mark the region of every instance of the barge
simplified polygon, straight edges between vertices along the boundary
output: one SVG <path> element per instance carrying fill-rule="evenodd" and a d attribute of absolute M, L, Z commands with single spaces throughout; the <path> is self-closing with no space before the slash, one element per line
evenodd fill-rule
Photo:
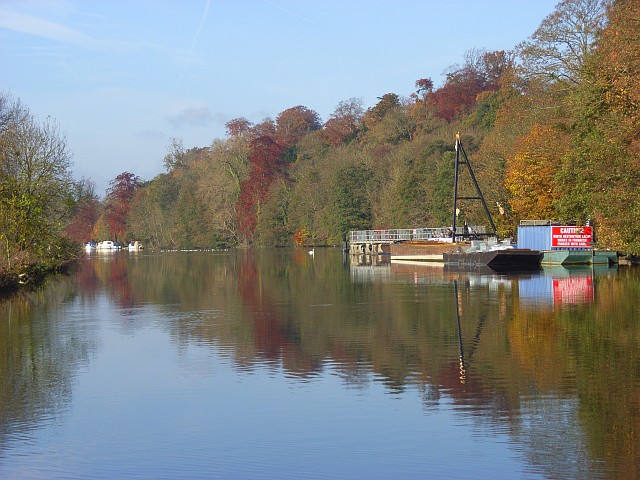
<path fill-rule="evenodd" d="M 536 250 L 516 248 L 508 241 L 497 242 L 495 238 L 490 238 L 486 240 L 477 240 L 457 242 L 401 242 L 390 245 L 392 263 L 417 262 L 428 264 L 441 264 L 450 268 L 469 269 L 475 269 L 479 267 L 487 267 L 493 271 L 500 272 L 533 271 L 540 268 L 540 252 Z"/>

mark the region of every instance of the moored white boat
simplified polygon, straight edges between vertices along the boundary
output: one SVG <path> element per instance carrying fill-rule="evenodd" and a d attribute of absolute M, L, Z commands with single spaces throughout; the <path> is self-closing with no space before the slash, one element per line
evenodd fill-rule
<path fill-rule="evenodd" d="M 116 245 L 113 241 L 107 240 L 103 241 L 102 241 L 97 244 L 97 250 L 114 250 L 118 247 Z"/>
<path fill-rule="evenodd" d="M 145 249 L 142 243 L 143 242 L 138 241 L 133 241 L 128 244 L 128 250 L 131 251 L 137 251 Z"/>

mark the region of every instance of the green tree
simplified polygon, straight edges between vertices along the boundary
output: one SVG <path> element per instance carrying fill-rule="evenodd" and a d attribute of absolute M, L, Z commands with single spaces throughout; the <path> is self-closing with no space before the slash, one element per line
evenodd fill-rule
<path fill-rule="evenodd" d="M 45 252 L 55 250 L 62 241 L 61 233 L 69 213 L 71 192 L 73 185 L 70 169 L 72 156 L 67 147 L 65 135 L 61 133 L 57 122 L 49 118 L 40 124 L 19 101 L 14 100 L 7 94 L 1 94 L 0 100 L 0 236 L 4 249 L 4 259 L 9 266 L 13 263 L 12 259 L 29 255 L 44 256 Z"/>
<path fill-rule="evenodd" d="M 131 202 L 131 206 L 128 217 L 128 227 L 132 239 L 141 240 L 152 248 L 163 248 L 174 249 L 179 247 L 176 234 L 180 229 L 175 209 L 179 192 L 177 183 L 171 174 L 163 174 L 157 176 L 150 182 L 137 190 Z"/>
<path fill-rule="evenodd" d="M 378 97 L 379 102 L 373 107 L 366 111 L 363 119 L 366 126 L 370 127 L 381 120 L 389 111 L 393 110 L 401 105 L 400 97 L 394 93 L 385 93 L 382 97 Z"/>
<path fill-rule="evenodd" d="M 367 166 L 363 164 L 353 164 L 339 169 L 336 173 L 334 191 L 334 205 L 336 217 L 336 224 L 337 232 L 342 239 L 350 230 L 363 230 L 372 228 L 372 221 L 371 204 L 369 198 L 368 186 L 373 175 L 373 171 Z"/>

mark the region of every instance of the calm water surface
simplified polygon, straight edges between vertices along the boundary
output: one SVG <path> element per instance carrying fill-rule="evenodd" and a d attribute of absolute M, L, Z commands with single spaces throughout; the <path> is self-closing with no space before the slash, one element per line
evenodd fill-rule
<path fill-rule="evenodd" d="M 0 302 L 0 479 L 100 478 L 340 479 L 405 478 L 636 478 L 640 477 L 640 270 L 624 268 L 553 268 L 536 274 L 505 276 L 451 272 L 438 268 L 392 264 L 355 265 L 335 249 L 317 249 L 313 258 L 303 250 L 273 250 L 238 252 L 124 253 L 88 256 L 74 276 L 54 280 L 42 290 Z"/>

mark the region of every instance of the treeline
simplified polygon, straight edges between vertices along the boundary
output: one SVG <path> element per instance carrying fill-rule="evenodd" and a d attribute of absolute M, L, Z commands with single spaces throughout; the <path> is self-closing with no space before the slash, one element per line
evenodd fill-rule
<path fill-rule="evenodd" d="M 596 226 L 598 245 L 632 255 L 640 255 L 640 145 L 639 126 L 640 85 L 638 32 L 640 7 L 636 0 L 563 0 L 531 36 L 511 52 L 470 50 L 461 65 L 451 66 L 442 85 L 436 89 L 430 78 L 417 79 L 414 92 L 406 96 L 387 92 L 369 109 L 357 98 L 341 101 L 325 123 L 314 110 L 298 105 L 255 124 L 241 117 L 227 123 L 227 136 L 204 148 L 185 148 L 179 139 L 174 139 L 164 159 L 166 172 L 147 182 L 127 171 L 112 181 L 103 202 L 94 195 L 75 195 L 74 216 L 64 225 L 67 237 L 74 240 L 140 240 L 155 248 L 209 248 L 245 245 L 302 245 L 339 244 L 350 229 L 445 226 L 451 223 L 455 133 L 459 131 L 501 235 L 512 236 L 520 219 L 551 219 L 565 222 L 590 223 Z M 479 205 L 470 202 L 462 205 L 459 220 L 487 224 Z M 471 189 L 467 178 L 461 187 Z"/>
<path fill-rule="evenodd" d="M 637 1 L 565 0 L 545 19 L 535 33 L 512 52 L 470 50 L 461 65 L 451 67 L 442 86 L 436 89 L 429 78 L 416 80 L 416 90 L 406 98 L 394 93 L 383 94 L 376 106 L 366 109 L 358 98 L 341 102 L 324 124 L 314 110 L 298 105 L 256 125 L 241 117 L 227 123 L 227 137 L 206 148 L 186 149 L 175 139 L 165 159 L 166 172 L 145 184 L 134 178 L 125 208 L 115 208 L 123 223 L 109 233 L 139 239 L 157 247 L 182 248 L 244 245 L 339 244 L 348 230 L 449 225 L 451 220 L 454 146 L 455 134 L 458 130 L 502 235 L 513 235 L 519 219 L 545 219 L 596 224 L 599 245 L 630 254 L 640 254 L 640 232 L 638 110 L 639 92 L 637 27 L 640 20 Z M 477 205 L 463 206 L 460 220 L 487 224 Z M 107 197 L 107 207 L 123 203 L 120 177 Z M 108 215 L 101 225 L 114 225 L 113 216 Z"/>

